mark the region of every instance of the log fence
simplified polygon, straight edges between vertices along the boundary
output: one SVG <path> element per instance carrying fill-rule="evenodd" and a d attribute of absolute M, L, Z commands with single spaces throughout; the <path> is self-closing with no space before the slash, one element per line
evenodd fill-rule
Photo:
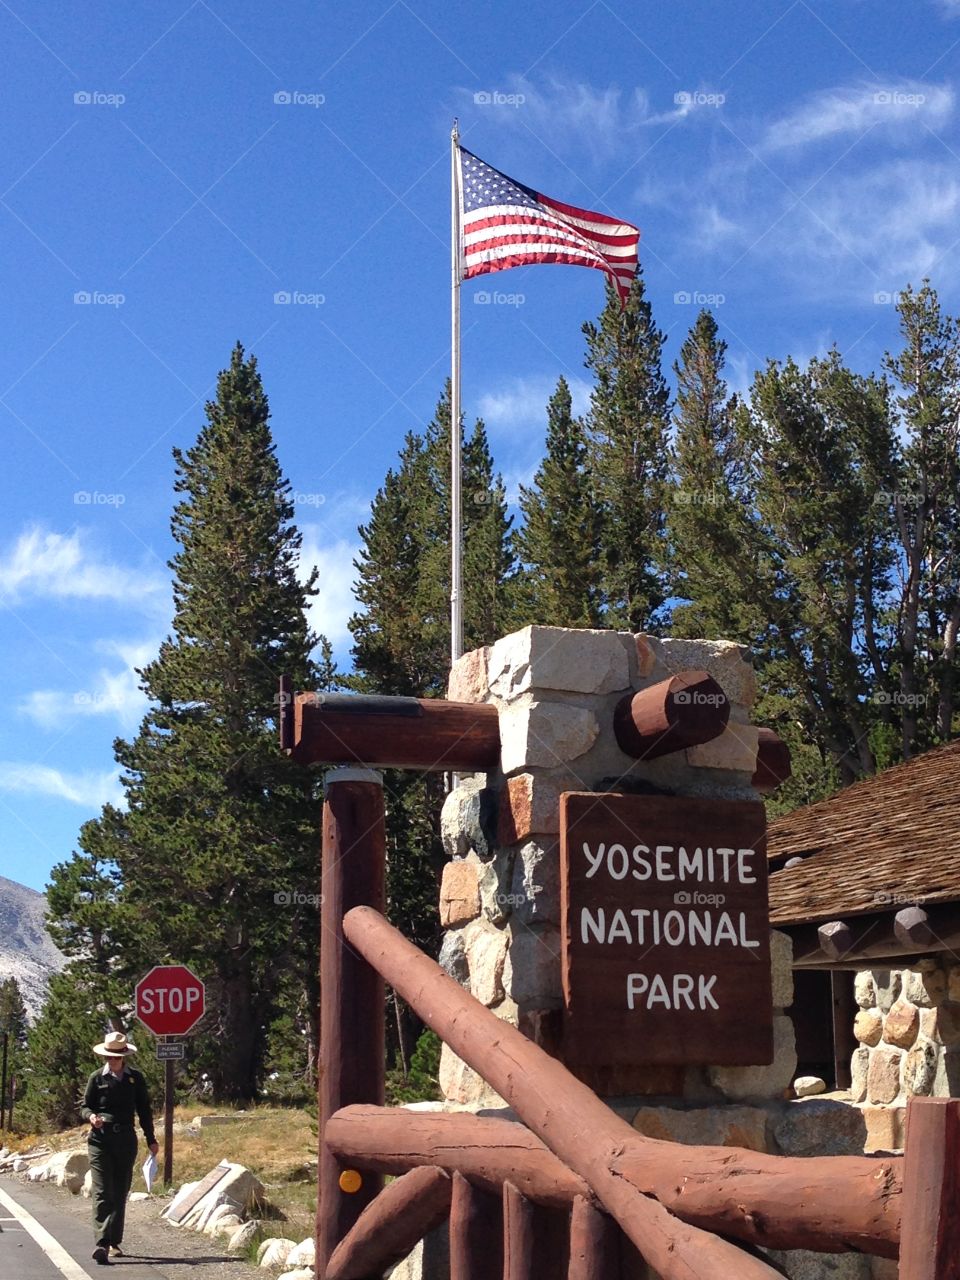
<path fill-rule="evenodd" d="M 322 855 L 320 1152 L 316 1268 L 317 1280 L 377 1280 L 441 1224 L 448 1224 L 450 1280 L 647 1280 L 769 1280 L 784 1273 L 763 1251 L 797 1249 L 899 1258 L 899 1280 L 960 1280 L 960 1099 L 910 1099 L 905 1156 L 783 1158 L 729 1147 L 690 1147 L 643 1137 L 546 1052 L 478 1002 L 384 920 L 384 800 L 377 777 L 354 769 L 332 771 L 326 785 Z M 389 983 L 433 1030 L 512 1107 L 519 1121 L 383 1107 L 384 983 Z M 302 760 L 324 760 L 334 738 L 338 761 L 360 759 L 376 729 L 376 761 L 430 768 L 426 729 L 442 719 L 402 709 L 402 733 L 393 739 L 388 699 L 365 712 L 295 701 L 286 693 L 283 747 Z M 679 733 L 673 690 L 659 690 L 645 709 L 633 697 L 620 710 L 624 739 L 649 757 L 656 732 Z M 460 720 L 470 744 L 458 747 L 447 724 L 442 768 L 470 767 L 493 751 L 489 717 Z M 703 673 L 688 673 L 693 686 Z"/>

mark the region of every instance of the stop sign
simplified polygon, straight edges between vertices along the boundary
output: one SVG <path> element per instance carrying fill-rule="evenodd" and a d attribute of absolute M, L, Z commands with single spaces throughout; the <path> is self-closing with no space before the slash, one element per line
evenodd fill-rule
<path fill-rule="evenodd" d="M 163 965 L 152 968 L 138 983 L 135 990 L 135 1012 L 142 1023 L 157 1036 L 185 1035 L 205 1013 L 205 996 L 204 985 L 187 967 L 180 965 Z"/>

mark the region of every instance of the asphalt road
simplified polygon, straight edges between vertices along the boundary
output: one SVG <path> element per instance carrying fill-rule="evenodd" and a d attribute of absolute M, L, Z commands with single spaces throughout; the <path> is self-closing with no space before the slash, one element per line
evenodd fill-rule
<path fill-rule="evenodd" d="M 113 1260 L 109 1266 L 100 1266 L 92 1260 L 93 1240 L 89 1201 L 71 1196 L 69 1192 L 43 1184 L 30 1185 L 13 1175 L 0 1176 L 0 1280 L 136 1280 L 255 1280 L 257 1269 L 224 1253 L 222 1242 L 160 1222 L 157 1200 L 128 1205 L 124 1258 Z"/>

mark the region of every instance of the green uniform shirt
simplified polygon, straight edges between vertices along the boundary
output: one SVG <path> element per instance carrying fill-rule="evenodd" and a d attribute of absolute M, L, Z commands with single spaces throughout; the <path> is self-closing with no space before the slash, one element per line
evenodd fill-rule
<path fill-rule="evenodd" d="M 86 1121 L 94 1114 L 102 1115 L 105 1125 L 117 1124 L 133 1126 L 135 1113 L 139 1119 L 147 1144 L 154 1143 L 155 1137 L 152 1112 L 145 1080 L 140 1072 L 125 1063 L 122 1075 L 118 1079 L 108 1069 L 99 1069 L 90 1076 L 86 1088 L 81 1114 Z"/>

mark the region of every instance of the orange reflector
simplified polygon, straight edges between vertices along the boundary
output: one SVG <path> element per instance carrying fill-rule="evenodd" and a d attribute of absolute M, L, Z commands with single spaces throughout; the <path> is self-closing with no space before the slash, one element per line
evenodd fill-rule
<path fill-rule="evenodd" d="M 362 1175 L 356 1170 L 349 1169 L 342 1171 L 339 1177 L 339 1186 L 342 1191 L 348 1193 L 355 1193 L 359 1191 L 362 1185 Z"/>

